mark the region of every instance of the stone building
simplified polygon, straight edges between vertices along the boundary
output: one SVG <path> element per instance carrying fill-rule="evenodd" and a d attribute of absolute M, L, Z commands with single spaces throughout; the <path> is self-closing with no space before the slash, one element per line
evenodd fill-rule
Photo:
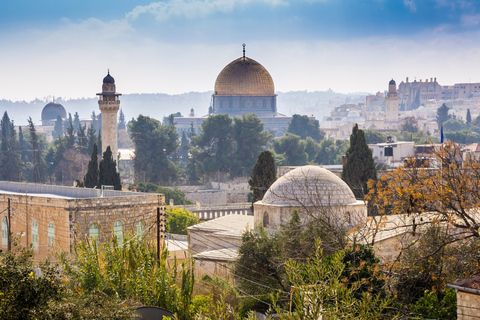
<path fill-rule="evenodd" d="M 102 155 L 106 150 L 108 146 L 110 146 L 114 160 L 117 159 L 118 152 L 117 141 L 117 115 L 120 103 L 119 97 L 121 94 L 116 92 L 116 87 L 114 78 L 108 72 L 107 76 L 103 79 L 102 92 L 96 94 L 100 97 L 98 102 L 102 120 Z"/>
<path fill-rule="evenodd" d="M 7 182 L 3 181 L 0 184 L 0 217 L 2 233 L 1 250 L 7 250 L 8 240 L 8 204 L 10 199 L 11 232 L 14 237 L 18 237 L 21 245 L 33 247 L 36 260 L 42 260 L 48 256 L 54 257 L 54 251 L 73 252 L 75 241 L 79 239 L 84 241 L 88 236 L 101 240 L 114 234 L 121 242 L 126 231 L 144 235 L 149 230 L 152 235 L 155 231 L 157 208 L 160 208 L 161 213 L 165 213 L 165 195 L 159 194 L 139 193 L 107 190 L 67 187 L 26 183 Z"/>

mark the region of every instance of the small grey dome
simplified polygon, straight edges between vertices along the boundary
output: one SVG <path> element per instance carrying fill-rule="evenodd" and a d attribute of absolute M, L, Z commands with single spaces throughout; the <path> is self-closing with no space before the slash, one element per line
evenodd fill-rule
<path fill-rule="evenodd" d="M 316 166 L 302 166 L 291 171 L 280 178 L 273 184 L 270 187 L 264 196 L 262 203 L 266 204 L 288 206 L 339 206 L 352 204 L 357 201 L 352 191 L 346 183 L 333 173 L 323 168 Z"/>
<path fill-rule="evenodd" d="M 391 81 L 390 79 L 389 85 L 396 85 L 396 82 L 392 79 Z"/>
<path fill-rule="evenodd" d="M 65 108 L 60 104 L 56 102 L 50 102 L 43 108 L 41 116 L 41 120 L 43 121 L 56 120 L 59 115 L 62 119 L 64 119 L 68 116 L 67 115 Z"/>

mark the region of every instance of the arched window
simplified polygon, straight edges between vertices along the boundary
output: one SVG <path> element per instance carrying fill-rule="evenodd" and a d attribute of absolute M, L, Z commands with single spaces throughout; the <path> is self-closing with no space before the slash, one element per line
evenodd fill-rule
<path fill-rule="evenodd" d="M 99 227 L 96 223 L 92 223 L 89 228 L 89 235 L 93 240 L 97 240 L 99 237 L 100 231 Z"/>
<path fill-rule="evenodd" d="M 2 245 L 7 246 L 8 244 L 8 230 L 7 217 L 3 217 L 2 220 L 1 231 L 2 229 Z"/>
<path fill-rule="evenodd" d="M 33 219 L 32 225 L 32 229 L 31 233 L 32 237 L 32 242 L 33 248 L 34 250 L 38 250 L 39 246 L 38 226 L 38 223 L 34 220 Z"/>
<path fill-rule="evenodd" d="M 141 220 L 137 222 L 136 227 L 136 231 L 137 235 L 141 237 L 142 236 L 144 235 L 145 231 L 145 222 L 142 220 Z"/>
<path fill-rule="evenodd" d="M 48 245 L 50 246 L 54 246 L 55 242 L 55 231 L 53 222 L 50 222 L 48 226 L 48 232 L 47 237 L 48 235 Z"/>
<path fill-rule="evenodd" d="M 123 243 L 123 225 L 121 221 L 116 221 L 114 224 L 113 229 L 114 233 L 117 238 L 117 240 L 119 244 Z"/>
<path fill-rule="evenodd" d="M 263 217 L 263 227 L 267 227 L 269 223 L 268 214 L 267 212 L 264 212 Z"/>

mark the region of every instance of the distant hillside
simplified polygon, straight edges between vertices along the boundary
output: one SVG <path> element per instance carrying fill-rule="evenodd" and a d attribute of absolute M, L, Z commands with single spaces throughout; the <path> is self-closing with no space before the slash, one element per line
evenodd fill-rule
<path fill-rule="evenodd" d="M 121 106 L 127 121 L 141 114 L 149 116 L 160 120 L 171 113 L 180 112 L 185 116 L 190 113 L 190 109 L 194 109 L 197 116 L 207 115 L 211 99 L 212 92 L 191 92 L 177 95 L 161 94 L 126 94 L 121 96 Z M 344 94 L 331 91 L 317 92 L 297 91 L 293 92 L 278 92 L 277 102 L 278 110 L 281 114 L 291 115 L 295 113 L 313 115 L 319 120 L 329 113 L 331 109 L 346 102 L 351 103 L 363 102 L 366 93 Z M 41 119 L 41 112 L 43 108 L 49 101 L 37 99 L 29 102 L 14 102 L 7 100 L 0 100 L 0 113 L 7 111 L 11 119 L 15 121 L 15 125 L 26 125 L 29 115 L 39 126 Z M 62 104 L 68 113 L 78 112 L 81 118 L 90 118 L 93 111 L 99 114 L 97 98 L 88 98 L 64 100 L 56 97 L 55 101 Z"/>

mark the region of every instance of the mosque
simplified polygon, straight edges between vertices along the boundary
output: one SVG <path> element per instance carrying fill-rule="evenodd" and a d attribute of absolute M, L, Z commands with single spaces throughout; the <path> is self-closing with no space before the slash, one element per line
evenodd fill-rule
<path fill-rule="evenodd" d="M 277 96 L 275 92 L 273 79 L 270 74 L 261 64 L 245 55 L 245 44 L 243 44 L 243 56 L 231 62 L 221 71 L 216 80 L 209 110 L 207 115 L 201 116 L 196 116 L 193 108 L 188 117 L 175 117 L 175 121 L 177 130 L 180 134 L 184 131 L 188 131 L 193 126 L 197 133 L 202 122 L 210 115 L 227 114 L 232 117 L 242 117 L 242 115 L 251 113 L 256 114 L 265 125 L 265 129 L 274 133 L 277 137 L 281 136 L 286 132 L 288 125 L 292 118 L 277 112 Z"/>

